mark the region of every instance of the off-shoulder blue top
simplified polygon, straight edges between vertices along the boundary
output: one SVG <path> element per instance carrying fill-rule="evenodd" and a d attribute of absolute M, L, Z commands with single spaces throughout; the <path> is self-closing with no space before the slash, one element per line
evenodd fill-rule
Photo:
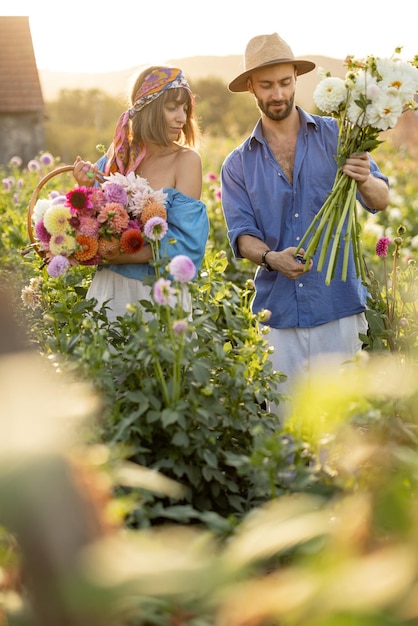
<path fill-rule="evenodd" d="M 160 242 L 161 253 L 171 258 L 178 255 L 186 255 L 192 260 L 198 272 L 203 260 L 209 232 L 209 222 L 206 207 L 202 201 L 192 198 L 173 188 L 163 188 L 167 196 L 165 207 L 167 211 L 167 219 L 168 229 L 166 234 Z M 130 264 L 106 264 L 106 268 L 129 278 L 141 280 L 147 276 L 152 276 L 155 272 L 153 267 L 147 263 L 134 263 Z M 97 162 L 100 170 L 104 171 L 106 163 L 106 155 Z M 168 242 L 175 239 L 175 243 Z"/>

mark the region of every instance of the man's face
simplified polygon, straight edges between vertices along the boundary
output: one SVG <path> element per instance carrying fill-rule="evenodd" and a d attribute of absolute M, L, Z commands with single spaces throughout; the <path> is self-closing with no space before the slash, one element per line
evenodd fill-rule
<path fill-rule="evenodd" d="M 289 116 L 294 106 L 295 89 L 296 81 L 296 71 L 292 63 L 288 63 L 260 69 L 254 72 L 248 82 L 248 89 L 255 96 L 258 107 L 263 114 L 272 120 L 277 121 L 281 121 Z"/>

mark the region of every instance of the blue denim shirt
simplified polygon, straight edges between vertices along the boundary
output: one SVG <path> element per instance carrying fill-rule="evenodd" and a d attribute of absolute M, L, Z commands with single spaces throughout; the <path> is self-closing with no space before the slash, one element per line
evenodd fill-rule
<path fill-rule="evenodd" d="M 265 242 L 269 249 L 279 251 L 291 246 L 297 247 L 301 239 L 332 188 L 337 169 L 335 160 L 338 138 L 338 125 L 335 119 L 308 114 L 298 107 L 301 124 L 297 140 L 292 185 L 287 179 L 272 153 L 262 134 L 261 119 L 257 124 L 252 134 L 225 159 L 221 170 L 222 202 L 231 247 L 236 257 L 241 258 L 237 245 L 239 235 L 251 235 Z M 318 273 L 316 266 L 320 248 L 313 257 L 314 267 L 294 282 L 276 271 L 270 272 L 261 267 L 257 269 L 255 277 L 255 295 L 252 306 L 254 313 L 267 308 L 272 314 L 268 322 L 272 328 L 313 327 L 337 319 L 359 313 L 365 310 L 367 290 L 357 276 L 351 252 L 346 282 L 341 281 L 341 258 L 339 259 L 334 278 L 329 285 L 325 285 L 326 262 L 322 271 Z M 373 175 L 388 181 L 371 158 L 371 171 Z"/>

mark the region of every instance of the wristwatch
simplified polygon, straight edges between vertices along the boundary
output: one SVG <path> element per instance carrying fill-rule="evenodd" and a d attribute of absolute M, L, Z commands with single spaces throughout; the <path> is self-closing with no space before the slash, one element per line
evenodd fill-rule
<path fill-rule="evenodd" d="M 268 271 L 273 271 L 273 269 L 268 263 L 266 260 L 266 257 L 269 252 L 272 250 L 268 249 L 264 251 L 262 255 L 261 266 Z"/>

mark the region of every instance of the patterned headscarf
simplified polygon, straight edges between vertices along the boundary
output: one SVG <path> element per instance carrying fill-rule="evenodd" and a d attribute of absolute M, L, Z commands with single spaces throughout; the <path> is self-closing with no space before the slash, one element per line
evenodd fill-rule
<path fill-rule="evenodd" d="M 129 120 L 137 113 L 167 90 L 181 87 L 187 89 L 191 94 L 191 90 L 184 75 L 180 69 L 176 68 L 163 67 L 159 67 L 146 76 L 135 96 L 134 103 L 131 108 L 121 115 L 116 126 L 113 143 L 113 153 L 109 159 L 106 169 L 106 174 L 117 172 L 127 175 L 131 172 L 136 170 L 139 164 L 145 156 L 146 149 L 144 145 L 141 150 L 138 146 L 130 145 L 129 138 Z"/>

